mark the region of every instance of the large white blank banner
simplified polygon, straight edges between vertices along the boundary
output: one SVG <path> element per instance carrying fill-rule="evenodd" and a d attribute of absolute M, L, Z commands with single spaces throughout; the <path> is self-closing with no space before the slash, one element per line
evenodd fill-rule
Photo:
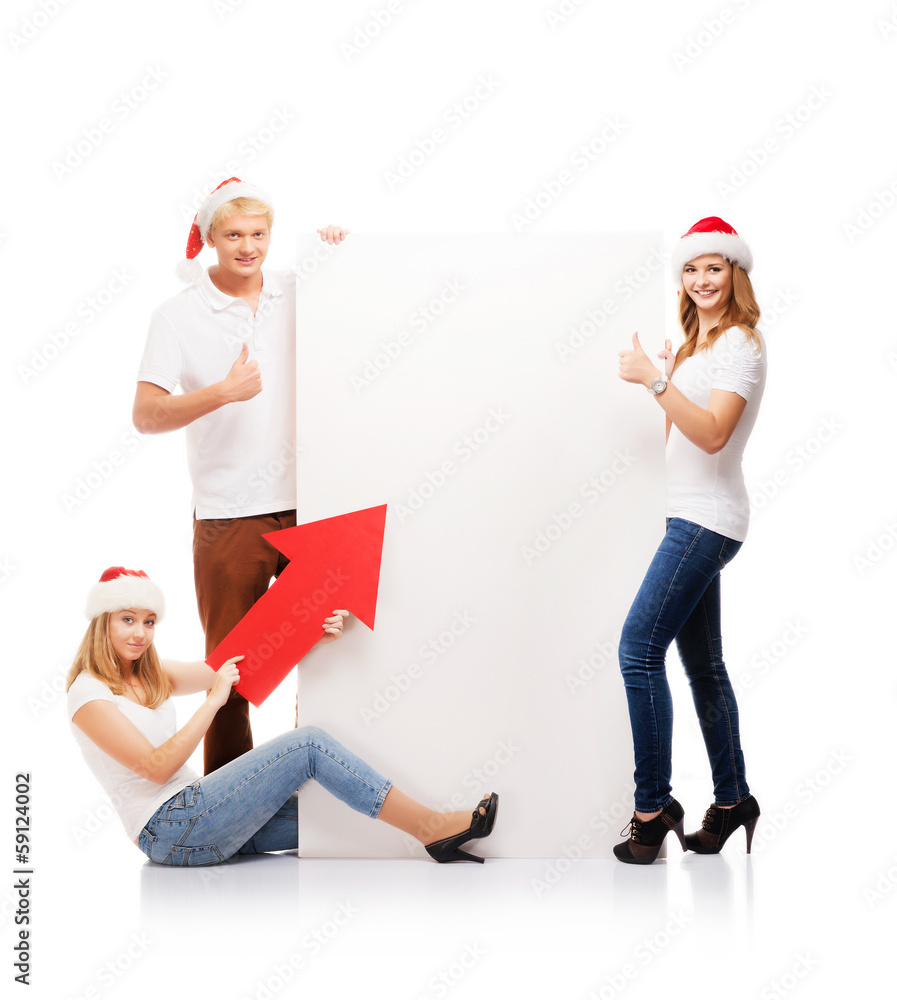
<path fill-rule="evenodd" d="M 354 235 L 318 262 L 301 246 L 298 285 L 298 429 L 299 521 L 309 521 L 388 503 L 376 631 L 354 620 L 341 641 L 316 651 L 299 668 L 299 722 L 326 728 L 410 794 L 435 807 L 471 809 L 486 791 L 501 792 L 496 833 L 476 849 L 490 857 L 606 857 L 632 810 L 632 752 L 624 691 L 616 659 L 618 632 L 663 529 L 663 414 L 643 389 L 620 381 L 617 358 L 638 328 L 645 348 L 655 354 L 663 344 L 663 264 L 658 233 L 390 236 Z M 299 848 L 307 856 L 424 857 L 422 847 L 396 831 L 352 812 L 314 785 L 303 790 Z"/>

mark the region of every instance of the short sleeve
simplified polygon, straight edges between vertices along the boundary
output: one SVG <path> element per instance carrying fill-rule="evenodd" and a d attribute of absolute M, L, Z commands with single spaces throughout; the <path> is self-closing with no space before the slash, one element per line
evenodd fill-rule
<path fill-rule="evenodd" d="M 746 400 L 750 399 L 757 386 L 761 384 L 765 361 L 762 353 L 753 340 L 738 327 L 732 327 L 713 345 L 713 359 L 711 369 L 711 388 L 720 389 L 736 393 Z"/>
<path fill-rule="evenodd" d="M 181 346 L 175 330 L 170 321 L 158 308 L 152 314 L 144 352 L 140 363 L 137 377 L 138 381 L 146 381 L 158 385 L 171 394 L 181 381 L 183 365 Z"/>
<path fill-rule="evenodd" d="M 115 703 L 114 695 L 104 683 L 82 671 L 77 677 L 69 689 L 67 697 L 67 709 L 69 721 L 73 718 L 74 714 L 84 705 L 91 701 L 100 700 Z"/>

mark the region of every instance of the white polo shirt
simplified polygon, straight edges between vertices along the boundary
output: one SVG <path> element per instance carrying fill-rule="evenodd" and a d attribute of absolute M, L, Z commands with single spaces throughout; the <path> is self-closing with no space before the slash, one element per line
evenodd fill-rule
<path fill-rule="evenodd" d="M 673 425 L 670 431 L 667 448 L 667 517 L 680 517 L 737 541 L 744 541 L 748 530 L 750 506 L 742 471 L 743 453 L 757 417 L 766 381 L 766 343 L 759 352 L 741 329 L 734 326 L 721 335 L 710 348 L 697 352 L 678 366 L 671 380 L 691 401 L 707 409 L 712 389 L 717 388 L 736 393 L 748 402 L 726 446 L 715 455 L 708 454 L 691 442 Z"/>
<path fill-rule="evenodd" d="M 296 508 L 295 455 L 295 275 L 290 272 L 263 272 L 263 284 L 255 316 L 246 302 L 217 290 L 206 272 L 201 279 L 154 310 L 137 378 L 172 392 L 179 386 L 186 393 L 224 380 L 246 343 L 249 349 L 248 360 L 258 360 L 263 390 L 248 401 L 229 403 L 186 426 L 188 463 L 193 486 L 193 503 L 196 519 L 234 518 Z"/>

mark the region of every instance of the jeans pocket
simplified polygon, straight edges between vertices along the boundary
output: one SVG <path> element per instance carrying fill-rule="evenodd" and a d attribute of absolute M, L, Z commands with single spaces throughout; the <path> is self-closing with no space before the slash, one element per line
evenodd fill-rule
<path fill-rule="evenodd" d="M 719 553 L 718 559 L 721 569 L 725 567 L 734 557 L 740 549 L 743 543 L 739 541 L 725 537 Z"/>
<path fill-rule="evenodd" d="M 157 859 L 159 863 L 171 866 L 206 866 L 218 864 L 225 860 L 224 856 L 215 846 L 185 847 L 174 845 L 167 852 L 164 858 Z M 157 860 L 150 855 L 151 860 Z"/>
<path fill-rule="evenodd" d="M 199 795 L 199 783 L 198 781 L 186 786 L 168 801 L 165 817 L 167 819 L 177 818 L 172 816 L 173 810 L 178 810 L 189 809 L 196 805 Z"/>

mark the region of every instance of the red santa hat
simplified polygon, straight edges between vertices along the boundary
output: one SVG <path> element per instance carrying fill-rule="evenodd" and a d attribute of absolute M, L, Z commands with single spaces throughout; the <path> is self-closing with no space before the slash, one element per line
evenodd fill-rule
<path fill-rule="evenodd" d="M 127 569 L 120 566 L 107 568 L 101 576 L 99 581 L 89 591 L 85 612 L 88 619 L 92 619 L 105 612 L 112 612 L 130 608 L 137 609 L 146 609 L 154 612 L 157 620 L 161 619 L 164 613 L 164 597 L 159 587 L 151 581 L 144 571 Z"/>
<path fill-rule="evenodd" d="M 674 282 L 680 283 L 684 265 L 697 257 L 707 254 L 718 254 L 733 264 L 737 264 L 749 274 L 753 264 L 752 254 L 747 244 L 731 225 L 718 217 L 708 217 L 698 221 L 682 236 L 671 254 L 671 266 Z"/>
<path fill-rule="evenodd" d="M 197 212 L 188 235 L 186 250 L 186 259 L 178 264 L 178 277 L 187 282 L 194 282 L 202 273 L 202 267 L 194 259 L 201 251 L 210 230 L 212 220 L 216 211 L 230 201 L 240 198 L 251 198 L 270 205 L 272 200 L 261 188 L 233 176 L 220 183 L 207 197 Z"/>

